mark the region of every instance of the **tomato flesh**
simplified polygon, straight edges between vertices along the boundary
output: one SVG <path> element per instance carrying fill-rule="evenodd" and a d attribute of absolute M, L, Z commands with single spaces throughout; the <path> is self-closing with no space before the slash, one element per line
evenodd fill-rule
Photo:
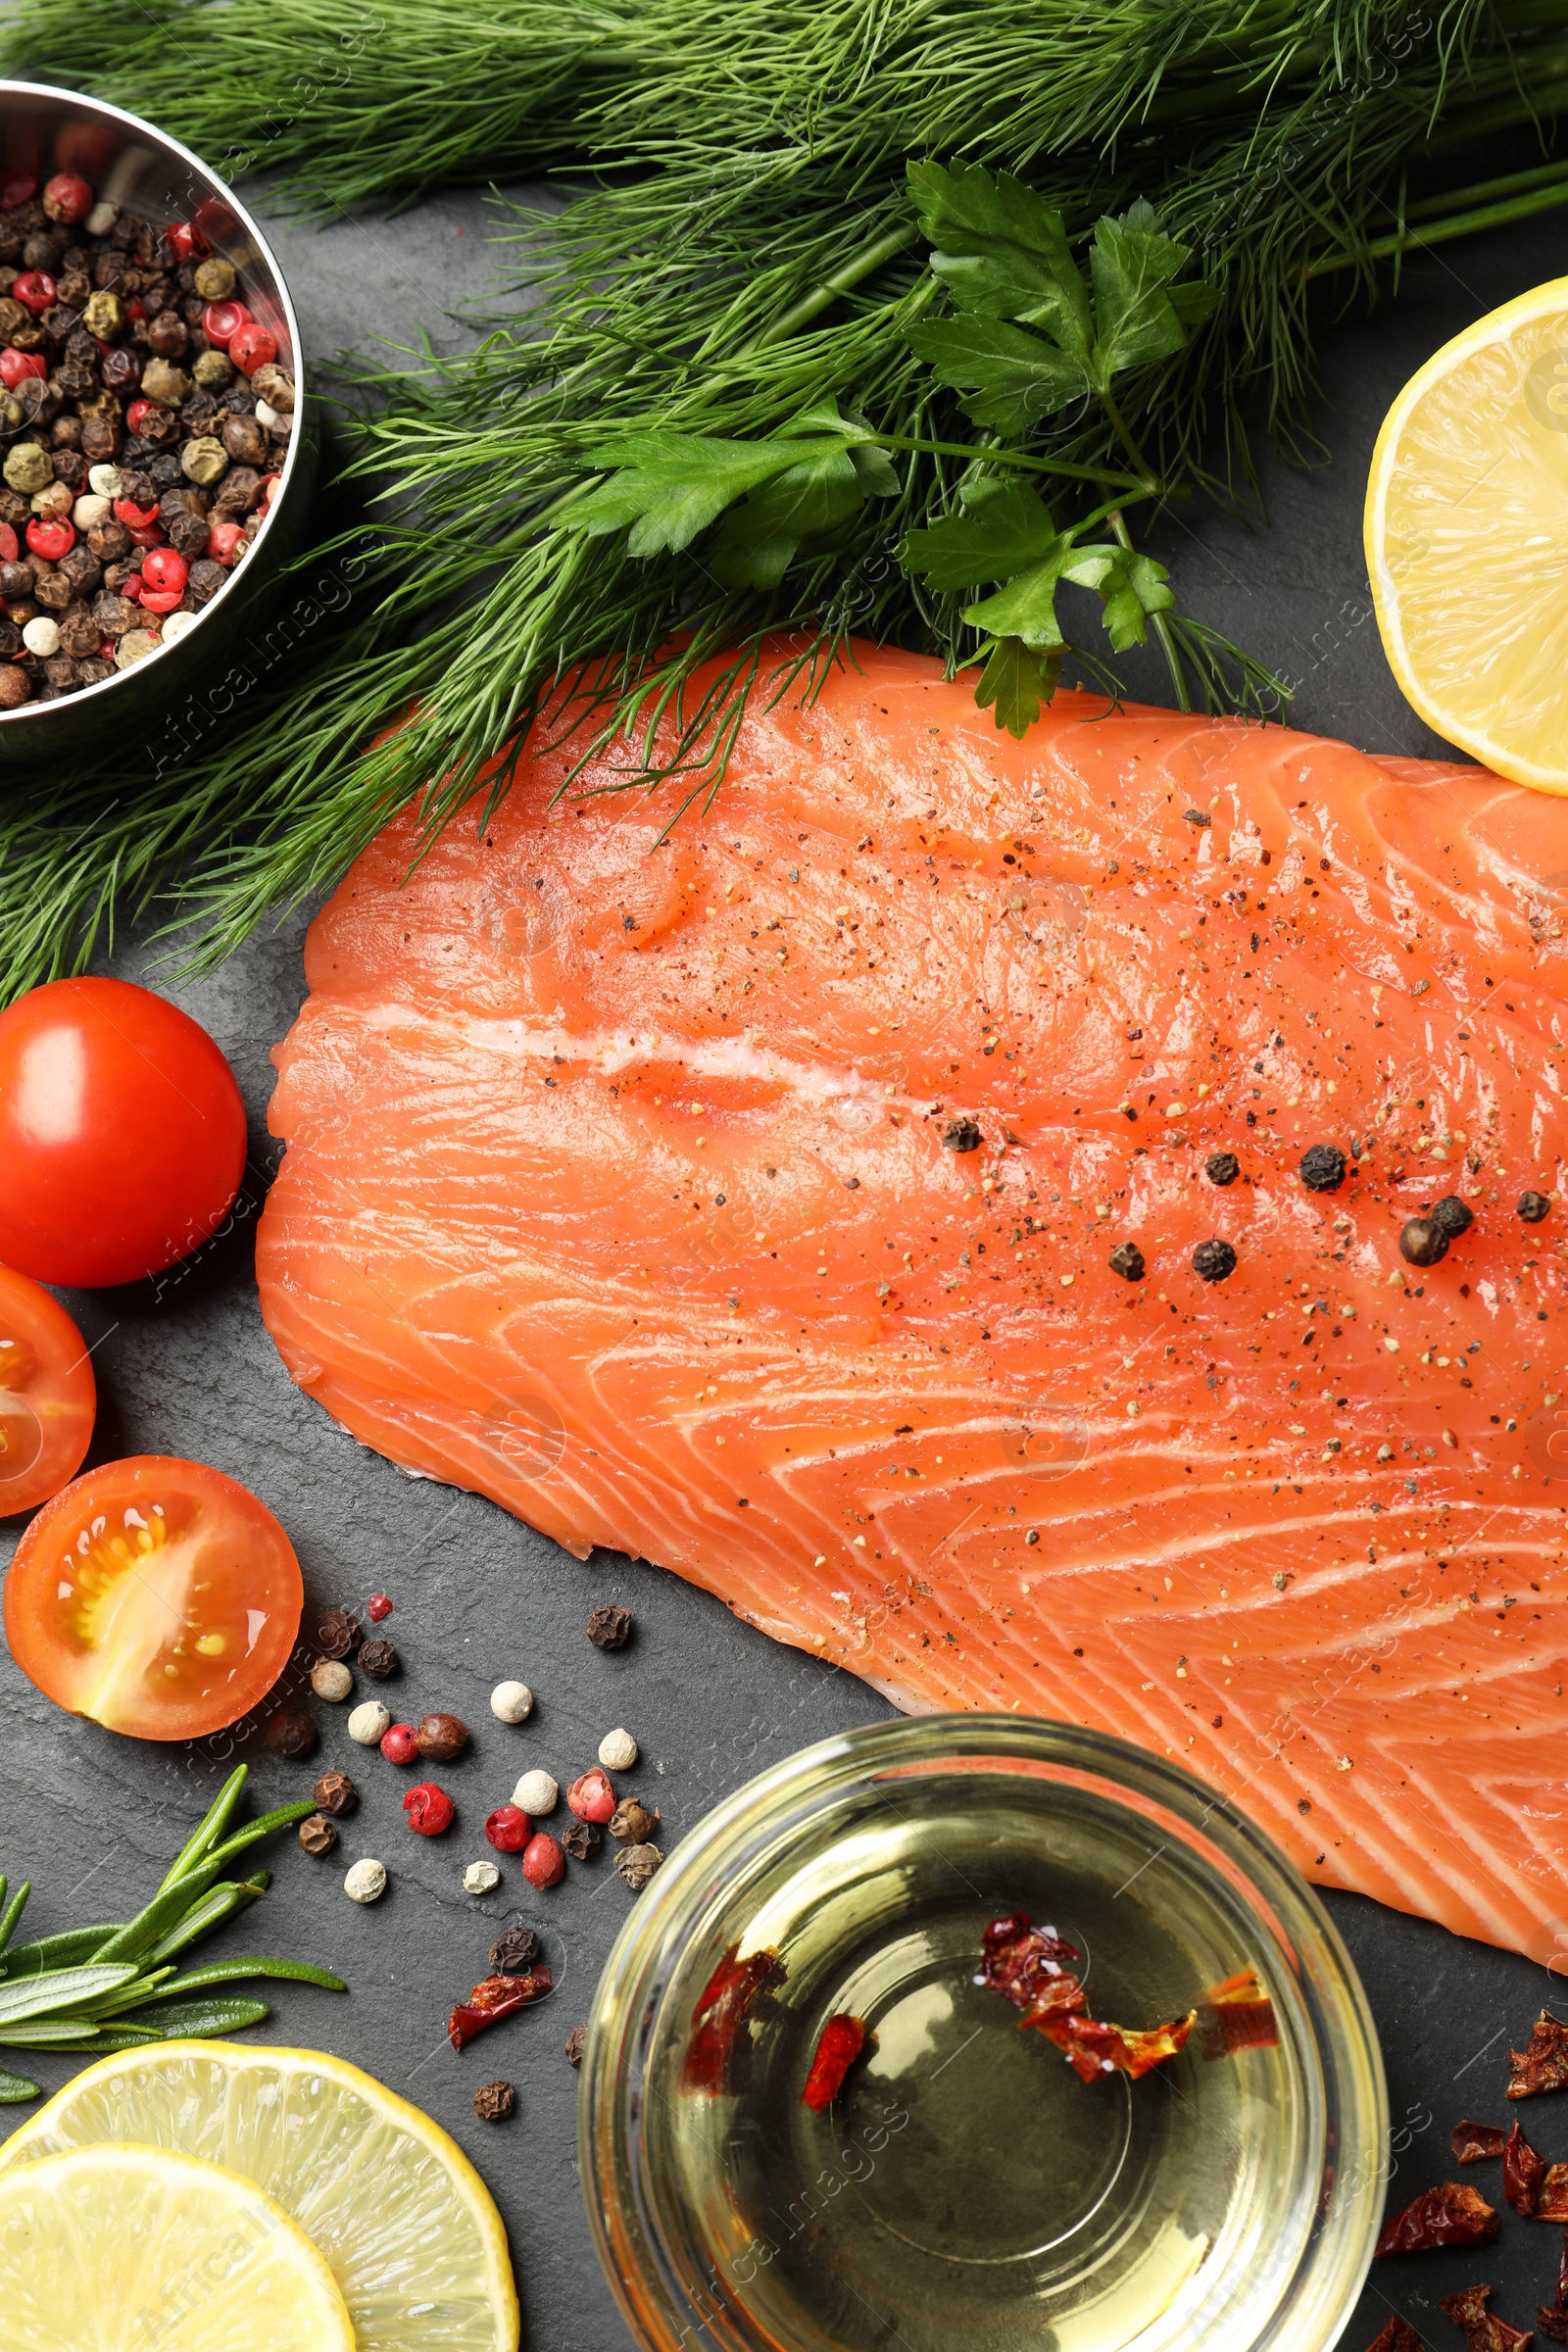
<path fill-rule="evenodd" d="M 290 1658 L 303 1607 L 302 1578 L 288 1536 L 267 1507 L 223 1473 L 173 1457 L 142 1456 L 104 1465 L 76 1479 L 40 1511 L 23 1535 L 5 1579 L 5 1634 L 14 1660 L 37 1687 L 63 1707 L 119 1732 L 149 1740 L 197 1739 L 234 1722 L 270 1690 Z"/>
<path fill-rule="evenodd" d="M 172 1266 L 213 1234 L 234 1202 L 245 1165 L 245 1112 L 234 1077 L 218 1046 L 187 1014 L 150 991 L 110 978 L 86 978 L 46 983 L 0 1012 L 0 1261 L 43 1282 L 90 1288 L 134 1281 Z"/>
<path fill-rule="evenodd" d="M 62 1488 L 77 1471 L 90 1440 L 96 1409 L 95 1382 L 89 1353 L 73 1319 L 44 1289 L 12 1269 L 0 1265 L 0 1518 L 31 1510 Z"/>

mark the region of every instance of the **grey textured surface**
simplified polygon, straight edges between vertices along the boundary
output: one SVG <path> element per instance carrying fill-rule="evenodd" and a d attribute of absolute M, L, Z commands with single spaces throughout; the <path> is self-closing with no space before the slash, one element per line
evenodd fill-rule
<path fill-rule="evenodd" d="M 270 1898 L 208 1948 L 307 1954 L 342 1970 L 347 1996 L 280 1986 L 270 2037 L 336 2049 L 426 2106 L 467 2147 L 495 2190 L 513 2237 L 527 2339 L 537 2352 L 620 2352 L 627 2340 L 591 2254 L 574 2163 L 575 2079 L 563 2054 L 630 1899 L 602 1857 L 526 1903 L 514 1868 L 501 1891 L 475 1902 L 461 1892 L 462 1864 L 483 1852 L 482 1817 L 534 1763 L 565 1782 L 591 1762 L 601 1735 L 622 1723 L 642 1741 L 644 1762 L 624 1783 L 662 1807 L 668 1845 L 721 1793 L 788 1750 L 887 1710 L 847 1675 L 774 1646 L 671 1576 L 608 1555 L 581 1565 L 482 1500 L 406 1478 L 343 1434 L 289 1384 L 260 1323 L 251 1267 L 251 1227 L 275 1158 L 265 1129 L 270 1049 L 299 1007 L 301 922 L 293 919 L 182 999 L 233 1060 L 252 1113 L 251 1168 L 236 1229 L 163 1285 L 71 1298 L 98 1367 L 102 1408 L 91 1459 L 164 1450 L 210 1460 L 262 1494 L 294 1536 L 313 1604 L 360 1603 L 377 1587 L 390 1592 L 405 1676 L 389 1692 L 401 1717 L 450 1707 L 474 1726 L 474 1748 L 441 1776 L 460 1804 L 459 1827 L 439 1842 L 413 1838 L 398 1805 L 405 1779 L 347 1740 L 344 1710 L 318 1706 L 323 1749 L 310 1766 L 258 1757 L 257 1804 L 303 1792 L 325 1763 L 353 1771 L 365 1799 L 328 1863 L 278 1840 Z M 1452 248 L 1409 272 L 1399 303 L 1324 334 L 1322 428 L 1332 459 L 1313 474 L 1267 469 L 1271 530 L 1197 516 L 1166 540 L 1186 600 L 1298 681 L 1298 723 L 1382 750 L 1434 751 L 1389 677 L 1371 617 L 1359 539 L 1364 473 L 1378 423 L 1397 387 L 1438 344 L 1487 308 L 1562 270 L 1568 229 L 1550 217 L 1521 233 Z M 45 1702 L 0 1653 L 0 1868 L 34 1879 L 33 1933 L 128 1913 L 145 1897 L 226 1768 L 216 1753 L 136 1745 L 72 1720 Z M 1395 2119 L 1393 2202 L 1450 2173 L 1446 2134 L 1459 2115 L 1503 2118 L 1504 2053 L 1553 1988 L 1544 1971 L 1352 1897 L 1330 1903 L 1362 1971 L 1385 2040 Z M 340 222 L 319 233 L 276 225 L 277 243 L 316 354 L 379 336 L 403 344 L 420 319 L 449 344 L 463 339 L 442 314 L 484 286 L 489 211 L 482 196 L 451 195 L 390 222 Z M 1503 2316 L 1525 2325 L 1555 2278 L 1556 2233 L 1508 2217 L 1499 2246 L 1381 2265 L 1345 2342 L 1359 2352 L 1396 2308 L 1436 2345 L 1458 2342 L 1436 2298 L 1481 2277 L 1496 2281 Z M 442 2035 L 445 2011 L 479 1974 L 500 1925 L 524 1918 L 542 1926 L 559 1983 L 553 1998 L 456 2057 Z M 613 1597 L 635 1610 L 638 1634 L 622 1653 L 600 1654 L 583 1634 L 589 1605 Z M 366 1853 L 389 1864 L 391 1892 L 366 1912 L 341 1894 L 343 1868 Z M 539 1698 L 532 1720 L 511 1730 L 488 1715 L 487 1690 L 504 1674 L 527 1680 Z M 519 2085 L 518 2115 L 503 2128 L 478 2124 L 469 2101 L 478 2082 L 503 2072 Z M 1522 2110 L 1544 2155 L 1568 2159 L 1568 2098 Z M 53 2088 L 71 2067 L 42 2055 L 29 2070 Z M 148 968 L 133 948 L 117 967 L 134 977 Z M 1495 2167 L 1468 2176 L 1497 2197 Z"/>

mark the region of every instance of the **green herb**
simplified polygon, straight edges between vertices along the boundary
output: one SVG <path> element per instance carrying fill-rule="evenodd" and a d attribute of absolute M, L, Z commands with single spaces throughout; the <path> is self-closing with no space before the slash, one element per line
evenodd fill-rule
<path fill-rule="evenodd" d="M 253 662 L 254 690 L 177 760 L 11 786 L 0 824 L 0 991 L 71 966 L 150 900 L 193 923 L 184 945 L 197 961 L 225 953 L 272 908 L 320 888 L 414 795 L 433 830 L 471 801 L 482 818 L 509 780 L 490 760 L 581 664 L 601 742 L 670 821 L 719 777 L 746 697 L 811 687 L 855 633 L 983 665 L 980 690 L 1006 724 L 1025 725 L 1063 658 L 1113 692 L 1118 646 L 1148 630 L 1193 702 L 1256 709 L 1267 682 L 1182 606 L 1127 521 L 1175 491 L 1245 492 L 1250 423 L 1301 437 L 1310 388 L 1314 277 L 1338 299 L 1377 292 L 1379 263 L 1568 198 L 1568 164 L 1549 161 L 1465 189 L 1445 160 L 1479 134 L 1533 127 L 1568 97 L 1568 0 L 1498 10 L 1484 0 L 1438 0 L 1424 17 L 1383 0 L 1001 0 L 954 11 L 923 0 L 758 9 L 748 0 L 626 0 L 615 10 L 484 0 L 454 10 L 311 0 L 25 0 L 0 39 L 7 64 L 106 89 L 219 157 L 230 151 L 292 167 L 294 193 L 322 210 L 431 176 L 592 164 L 593 190 L 558 217 L 513 208 L 514 286 L 544 303 L 522 313 L 507 292 L 483 349 L 452 362 L 418 349 L 358 371 L 368 413 L 352 433 L 348 484 L 393 484 L 389 520 L 323 559 L 360 565 L 344 618 L 318 608 L 304 645 Z M 663 435 L 747 450 L 745 485 L 715 458 L 677 488 L 623 479 Z M 1018 569 L 959 583 L 962 546 L 1006 527 L 1029 551 Z M 1101 604 L 1110 650 L 1062 655 L 1073 598 Z M 802 633 L 782 666 L 762 647 L 781 623 Z M 416 701 L 418 714 L 371 752 L 369 736 Z M 701 545 L 668 542 L 707 504 Z M 719 656 L 712 683 L 688 692 L 696 668 Z"/>
<path fill-rule="evenodd" d="M 276 1958 L 236 1958 L 178 1973 L 172 1957 L 266 1891 L 268 1876 L 227 1883 L 218 1876 L 230 1860 L 261 1838 L 307 1816 L 314 1808 L 305 1800 L 276 1808 L 234 1830 L 231 1824 L 248 1772 L 240 1765 L 225 1784 L 148 1905 L 127 1924 L 96 1926 L 18 1944 L 13 1938 L 30 1890 L 25 1883 L 7 1901 L 7 1881 L 0 1875 L 0 2048 L 64 2048 L 74 2054 L 96 2054 L 167 2038 L 210 2036 L 237 2032 L 270 2015 L 267 2003 L 214 1994 L 210 1988 L 261 1978 L 304 1982 L 334 1992 L 346 1989 L 341 1979 L 312 1964 Z M 40 2087 L 24 2078 L 0 2071 L 0 2105 L 36 2098 Z"/>

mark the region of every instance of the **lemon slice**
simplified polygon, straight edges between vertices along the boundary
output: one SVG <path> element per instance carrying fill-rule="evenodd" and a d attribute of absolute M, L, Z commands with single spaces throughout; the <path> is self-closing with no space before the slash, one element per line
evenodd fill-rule
<path fill-rule="evenodd" d="M 1440 350 L 1404 388 L 1384 422 L 1373 457 L 1365 513 L 1365 546 L 1373 598 L 1388 659 L 1408 701 L 1438 732 L 1502 775 L 1545 792 L 1568 795 L 1568 279 L 1559 278 L 1493 312 Z"/>
<path fill-rule="evenodd" d="M 133 2141 L 181 2150 L 243 2176 L 273 2197 L 315 2242 L 338 2282 L 361 2352 L 515 2352 L 520 2326 L 503 2225 L 484 2184 L 457 2145 L 426 2116 L 352 2066 L 321 2053 L 204 2040 L 156 2044 L 115 2055 L 83 2071 L 0 2149 L 0 2185 L 16 2168 L 65 2149 L 108 2141 Z"/>
<path fill-rule="evenodd" d="M 104 2144 L 80 2147 L 0 2174 L 0 2341 L 12 2352 L 353 2352 L 353 2328 L 329 2268 L 304 2231 L 253 2180 L 160 2148 Z"/>

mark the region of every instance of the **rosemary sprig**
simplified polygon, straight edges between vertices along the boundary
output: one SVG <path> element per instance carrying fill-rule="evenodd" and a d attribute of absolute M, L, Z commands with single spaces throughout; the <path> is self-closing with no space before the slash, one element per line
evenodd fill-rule
<path fill-rule="evenodd" d="M 266 2002 L 215 1993 L 212 1988 L 263 1978 L 308 1983 L 328 1990 L 345 1990 L 342 1979 L 311 1963 L 267 1957 L 232 1958 L 179 1973 L 172 1957 L 266 1890 L 266 1873 L 242 1882 L 223 1882 L 219 1875 L 232 1859 L 260 1838 L 301 1819 L 313 1809 L 305 1800 L 278 1807 L 236 1829 L 231 1826 L 248 1771 L 243 1764 L 228 1778 L 150 1902 L 130 1922 L 80 1929 L 19 1944 L 13 1938 L 30 1890 L 24 1882 L 8 1900 L 6 1879 L 0 1875 L 0 2047 L 98 2053 L 167 2038 L 211 2036 L 240 2031 L 271 2014 Z M 24 2078 L 0 2071 L 0 2105 L 36 2098 L 40 2087 Z"/>

